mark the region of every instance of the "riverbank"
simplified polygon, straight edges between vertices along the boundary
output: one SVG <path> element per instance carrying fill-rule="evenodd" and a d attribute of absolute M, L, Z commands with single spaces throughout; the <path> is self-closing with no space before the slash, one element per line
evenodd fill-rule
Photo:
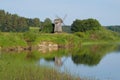
<path fill-rule="evenodd" d="M 6 50 L 10 51 L 9 50 L 21 51 L 26 50 L 42 50 L 47 49 L 52 50 L 50 49 L 57 50 L 60 48 L 71 48 L 80 47 L 82 45 L 99 44 L 107 44 L 115 42 L 120 42 L 120 36 L 119 34 L 108 30 L 102 29 L 98 31 L 97 30 L 95 31 L 80 32 L 72 33 L 74 34 L 64 33 L 59 33 L 55 34 L 51 33 L 51 34 L 36 32 L 28 31 L 30 32 L 21 33 L 5 32 L 0 32 L 0 49 Z"/>
<path fill-rule="evenodd" d="M 18 50 L 22 50 L 35 49 L 46 48 L 50 48 L 52 47 L 58 49 L 56 48 L 61 48 L 61 47 L 65 48 L 69 47 L 78 46 L 78 44 L 81 44 L 81 42 L 79 38 L 80 37 L 75 36 L 71 34 L 64 33 L 58 34 L 54 34 L 38 33 L 31 32 L 21 33 L 11 33 L 1 32 L 0 35 L 0 45 L 1 49 Z"/>

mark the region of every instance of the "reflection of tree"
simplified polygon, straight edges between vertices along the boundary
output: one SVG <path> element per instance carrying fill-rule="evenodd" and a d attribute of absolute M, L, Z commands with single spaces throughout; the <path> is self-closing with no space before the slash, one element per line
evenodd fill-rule
<path fill-rule="evenodd" d="M 84 54 L 80 55 L 73 55 L 72 57 L 72 61 L 73 59 L 74 63 L 79 64 L 85 64 L 90 66 L 95 65 L 96 65 L 100 62 L 101 58 L 99 55 L 93 55 L 87 54 Z"/>
<path fill-rule="evenodd" d="M 114 45 L 88 45 L 90 46 L 85 46 L 81 47 L 81 50 L 80 48 L 77 52 L 76 50 L 77 53 L 73 54 L 72 57 L 73 62 L 77 64 L 83 64 L 91 66 L 97 65 L 99 63 L 103 56 L 104 56 L 108 53 L 116 49 L 117 47 Z"/>
<path fill-rule="evenodd" d="M 48 57 L 43 59 L 45 59 L 45 60 L 49 62 L 50 61 L 54 61 L 54 57 L 49 57 L 51 58 Z"/>
<path fill-rule="evenodd" d="M 120 52 L 120 46 L 119 44 L 117 51 Z"/>

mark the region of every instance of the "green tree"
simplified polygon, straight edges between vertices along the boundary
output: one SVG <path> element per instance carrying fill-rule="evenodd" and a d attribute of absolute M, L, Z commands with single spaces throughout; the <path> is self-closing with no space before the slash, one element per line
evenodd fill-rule
<path fill-rule="evenodd" d="M 39 18 L 35 18 L 34 17 L 33 22 L 34 27 L 39 27 L 40 26 L 40 22 Z"/>
<path fill-rule="evenodd" d="M 0 10 L 0 29 L 1 29 L 5 21 L 5 11 L 4 10 Z"/>
<path fill-rule="evenodd" d="M 28 31 L 29 29 L 27 21 L 27 18 L 21 17 L 17 16 L 19 15 L 14 14 L 14 15 L 4 11 L 5 10 L 0 10 L 0 31 L 9 32 L 22 32 L 20 31 L 24 32 L 22 31 Z"/>
<path fill-rule="evenodd" d="M 89 30 L 93 30 L 100 29 L 101 25 L 96 19 L 90 19 L 92 18 L 83 20 L 76 19 L 71 26 L 71 30 L 74 32 L 84 32 Z"/>
<path fill-rule="evenodd" d="M 18 26 L 18 21 L 19 17 L 16 13 L 15 15 L 12 15 L 12 25 L 13 31 L 17 31 L 16 30 Z"/>
<path fill-rule="evenodd" d="M 2 31 L 9 32 L 7 31 L 12 31 L 12 26 L 11 28 L 12 24 L 11 19 L 11 14 L 7 13 L 6 12 L 4 23 L 2 27 Z"/>
<path fill-rule="evenodd" d="M 52 21 L 48 18 L 46 18 L 44 22 L 43 22 L 41 26 L 42 26 L 41 31 L 47 33 L 52 33 L 53 32 L 53 28 Z"/>
<path fill-rule="evenodd" d="M 30 30 L 29 29 L 29 25 L 28 27 L 27 22 L 25 18 L 24 17 L 20 17 L 18 20 L 18 26 L 16 30 L 18 32 L 22 32 Z"/>

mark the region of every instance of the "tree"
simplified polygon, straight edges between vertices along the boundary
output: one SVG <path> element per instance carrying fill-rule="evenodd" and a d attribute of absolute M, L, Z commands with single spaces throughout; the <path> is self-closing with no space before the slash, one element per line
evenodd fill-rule
<path fill-rule="evenodd" d="M 29 29 L 28 23 L 27 22 L 27 18 L 21 17 L 19 17 L 19 16 L 15 14 L 11 14 L 7 12 L 3 11 L 5 10 L 0 10 L 0 31 L 9 32 L 22 32 L 30 30 Z"/>
<path fill-rule="evenodd" d="M 13 31 L 17 31 L 16 30 L 18 26 L 18 21 L 19 17 L 16 13 L 15 15 L 12 15 L 12 25 Z"/>
<path fill-rule="evenodd" d="M 16 30 L 18 32 L 24 32 L 29 30 L 29 25 L 28 27 L 27 22 L 25 18 L 24 17 L 20 17 L 18 20 L 18 26 Z"/>
<path fill-rule="evenodd" d="M 0 10 L 0 29 L 1 29 L 5 21 L 5 11 L 4 10 Z"/>
<path fill-rule="evenodd" d="M 71 30 L 74 32 L 84 32 L 90 30 L 95 30 L 100 29 L 101 25 L 96 19 L 90 19 L 92 18 L 83 20 L 76 19 L 71 26 Z"/>
<path fill-rule="evenodd" d="M 3 24 L 1 28 L 1 30 L 6 32 L 11 31 L 13 31 L 10 29 L 12 29 L 11 25 L 12 26 L 11 18 L 12 20 L 11 16 L 12 15 L 7 12 L 5 15 Z"/>
<path fill-rule="evenodd" d="M 34 17 L 33 22 L 34 27 L 39 27 L 40 26 L 40 22 L 39 18 L 35 18 Z"/>
<path fill-rule="evenodd" d="M 46 18 L 44 22 L 43 22 L 41 26 L 42 26 L 41 31 L 47 33 L 52 33 L 53 32 L 53 28 L 52 21 L 48 18 Z"/>

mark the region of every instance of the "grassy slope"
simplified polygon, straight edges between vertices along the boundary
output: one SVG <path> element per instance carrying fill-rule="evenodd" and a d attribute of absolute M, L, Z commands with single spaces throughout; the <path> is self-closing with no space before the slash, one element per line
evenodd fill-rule
<path fill-rule="evenodd" d="M 3 32 L 5 33 L 1 32 L 0 33 L 0 46 L 3 47 L 7 47 L 11 46 L 9 47 L 22 46 L 26 46 L 27 45 L 24 39 L 23 40 L 23 36 L 22 33 L 11 33 Z"/>
<path fill-rule="evenodd" d="M 83 44 L 98 44 L 105 43 L 109 43 L 113 42 L 111 43 L 120 42 L 120 34 L 106 29 L 104 28 L 100 28 L 102 29 L 94 31 L 90 30 L 92 31 L 82 32 L 77 32 L 73 34 L 77 36 L 81 39 L 81 40 Z"/>
<path fill-rule="evenodd" d="M 27 46 L 27 42 L 25 41 L 30 41 L 31 43 L 35 45 L 41 43 L 43 41 L 48 41 L 63 45 L 68 45 L 70 44 L 76 46 L 79 44 L 82 44 L 80 43 L 84 44 L 103 43 L 116 42 L 120 41 L 120 35 L 117 33 L 107 30 L 103 28 L 101 28 L 101 30 L 92 31 L 82 32 L 77 32 L 73 34 L 64 33 L 58 34 L 51 34 L 43 33 L 32 31 L 27 32 L 23 33 L 6 33 L 0 32 L 0 46 L 3 47 L 19 46 Z"/>
<path fill-rule="evenodd" d="M 19 33 L 9 33 L 1 32 L 0 35 L 0 47 L 4 48 L 11 47 L 22 46 L 20 47 L 25 46 L 27 46 L 28 45 L 26 41 L 32 42 L 30 43 L 34 45 L 41 43 L 43 41 L 47 41 L 56 43 L 62 45 L 67 45 L 71 44 L 75 45 L 80 44 L 81 41 L 80 41 L 79 37 L 75 36 L 71 34 L 64 33 L 60 34 L 50 34 L 36 32 L 38 33 L 35 32 L 31 32 Z"/>

